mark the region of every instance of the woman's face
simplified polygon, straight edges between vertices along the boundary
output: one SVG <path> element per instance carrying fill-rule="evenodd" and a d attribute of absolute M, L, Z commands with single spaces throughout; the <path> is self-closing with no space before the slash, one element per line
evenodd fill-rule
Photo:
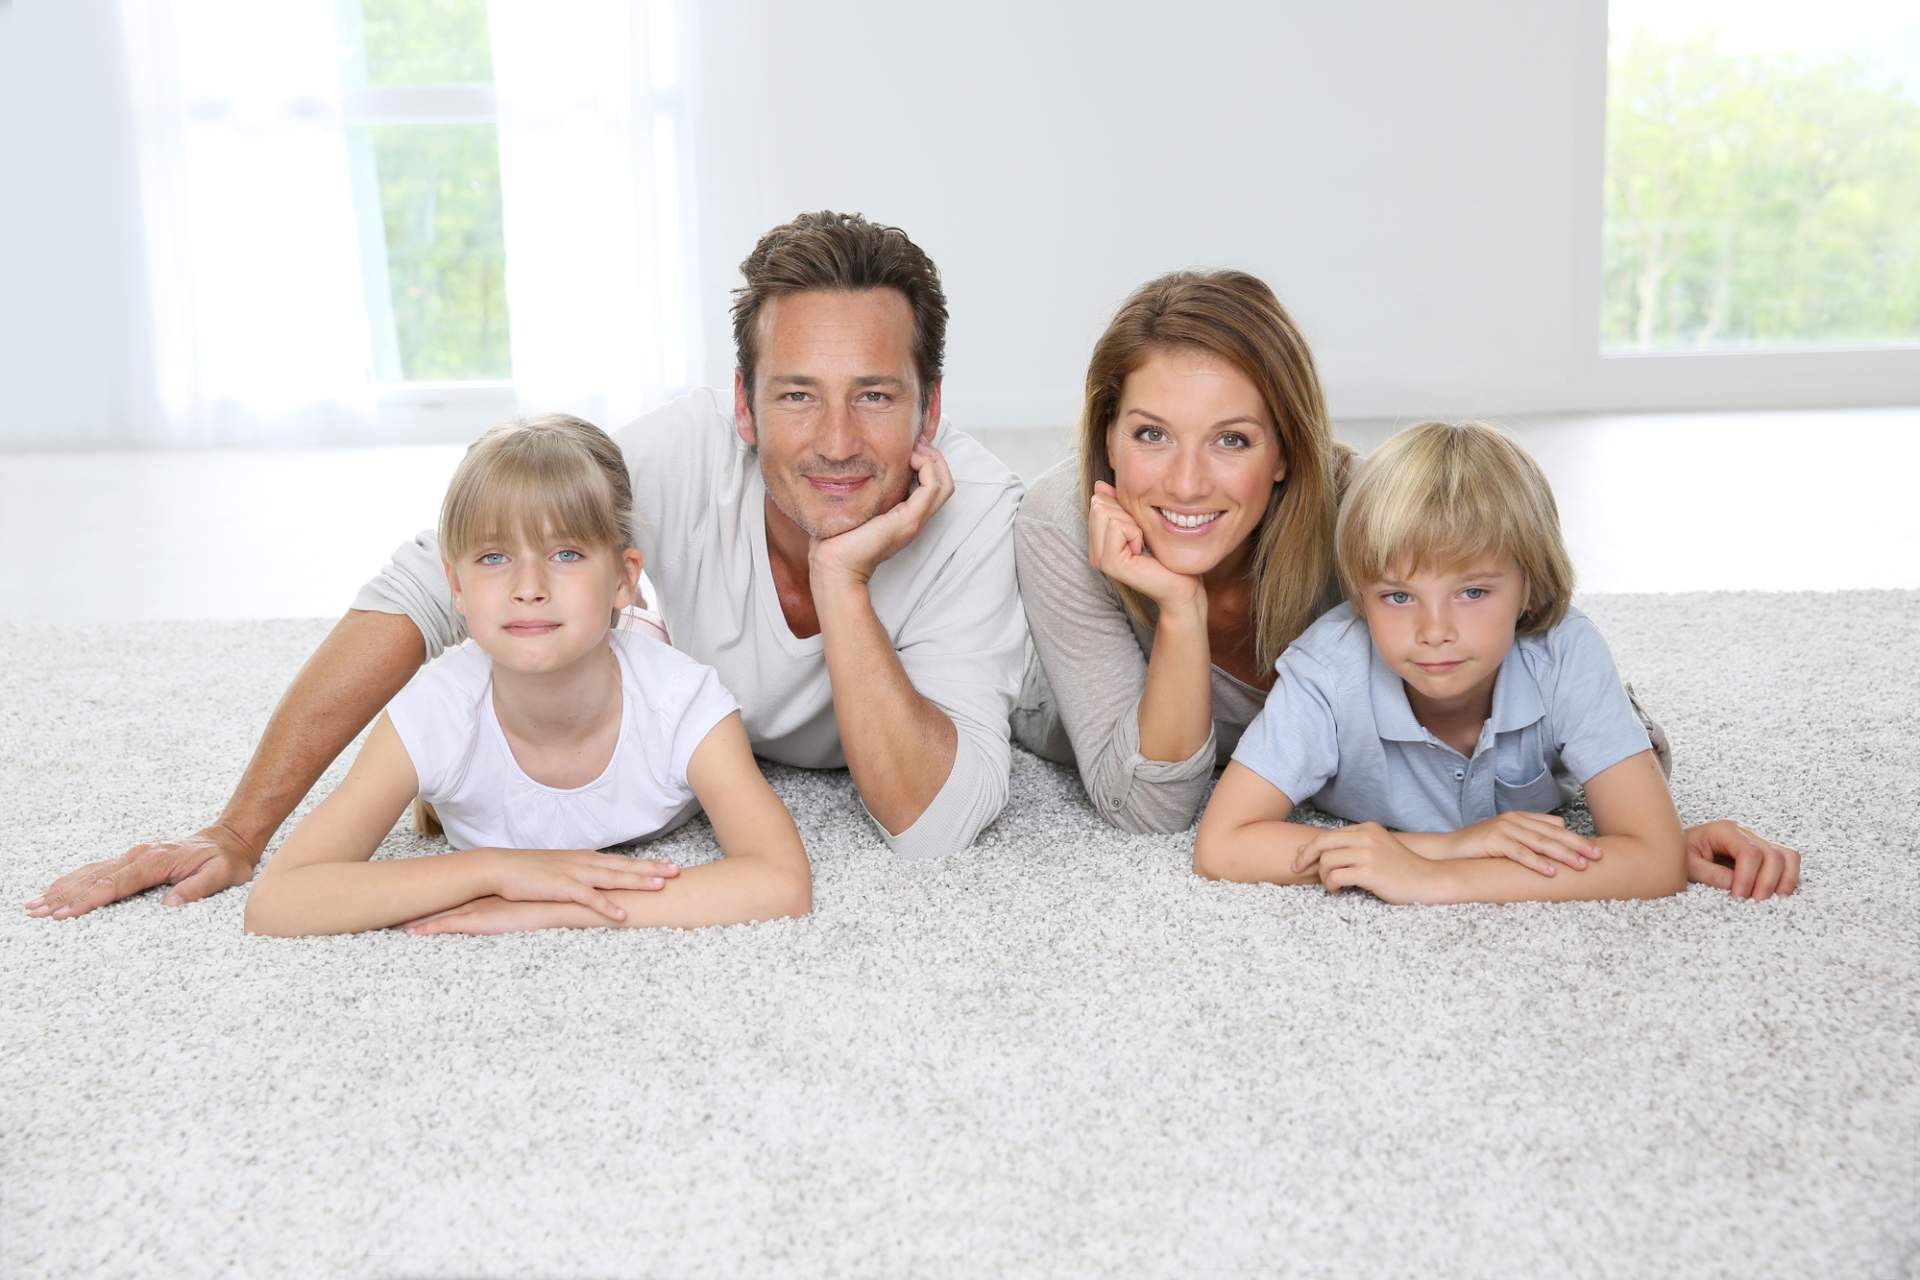
<path fill-rule="evenodd" d="M 1149 552 L 1174 572 L 1202 577 L 1219 569 L 1238 573 L 1251 553 L 1251 537 L 1265 512 L 1274 486 L 1287 474 L 1277 428 L 1255 384 L 1228 361 L 1191 347 L 1156 350 L 1126 378 L 1107 441 L 1118 502 L 1142 528 Z"/>

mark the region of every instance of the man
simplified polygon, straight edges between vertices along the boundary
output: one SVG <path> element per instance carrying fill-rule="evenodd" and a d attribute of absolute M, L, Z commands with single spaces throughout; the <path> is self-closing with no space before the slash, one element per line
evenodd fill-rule
<path fill-rule="evenodd" d="M 717 670 L 737 701 L 757 755 L 808 769 L 846 767 L 882 839 L 905 859 L 935 858 L 967 846 L 1004 805 L 1009 777 L 1008 717 L 1020 680 L 1025 628 L 1014 577 L 1012 523 L 1022 491 L 1014 475 L 982 446 L 940 422 L 946 306 L 936 267 L 901 231 L 826 211 L 769 231 L 745 262 L 733 309 L 737 364 L 733 396 L 699 390 L 616 433 L 633 475 L 639 546 L 674 644 Z M 172 906 L 247 880 L 271 836 L 332 760 L 423 664 L 465 636 L 431 531 L 402 546 L 294 679 L 219 821 L 190 837 L 146 844 L 57 880 L 29 909 L 66 918 L 164 882 Z"/>

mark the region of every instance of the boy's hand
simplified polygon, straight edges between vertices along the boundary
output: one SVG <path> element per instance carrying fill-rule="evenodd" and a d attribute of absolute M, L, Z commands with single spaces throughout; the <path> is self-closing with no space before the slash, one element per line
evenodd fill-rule
<path fill-rule="evenodd" d="M 1438 862 L 1420 856 L 1379 823 L 1366 822 L 1323 833 L 1303 845 L 1296 854 L 1294 872 L 1301 875 L 1316 867 L 1319 879 L 1328 893 L 1347 887 L 1360 887 L 1395 905 L 1437 900 L 1446 873 Z"/>
<path fill-rule="evenodd" d="M 1733 897 L 1765 900 L 1772 896 L 1791 894 L 1798 888 L 1801 858 L 1797 851 L 1769 840 L 1731 820 L 1719 820 L 1690 826 L 1683 831 L 1689 880 L 1728 890 Z"/>
<path fill-rule="evenodd" d="M 543 902 L 516 902 L 494 896 L 488 896 L 395 926 L 411 936 L 438 934 L 494 935 L 579 925 L 583 917 L 606 925 L 604 918 L 586 912 L 574 904 Z"/>
<path fill-rule="evenodd" d="M 1505 813 L 1461 829 L 1436 841 L 1434 857 L 1443 859 L 1505 857 L 1547 877 L 1556 874 L 1556 863 L 1584 871 L 1590 862 L 1603 856 L 1600 846 L 1567 828 L 1563 819 L 1555 815 L 1515 811 Z"/>

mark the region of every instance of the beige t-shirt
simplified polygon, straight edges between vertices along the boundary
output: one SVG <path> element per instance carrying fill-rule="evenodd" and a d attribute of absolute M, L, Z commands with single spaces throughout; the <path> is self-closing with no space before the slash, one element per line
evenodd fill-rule
<path fill-rule="evenodd" d="M 1080 493 L 1077 458 L 1068 457 L 1037 480 L 1018 511 L 1015 540 L 1020 592 L 1032 638 L 1023 685 L 1013 716 L 1013 735 L 1023 746 L 1047 758 L 1076 765 L 1092 803 L 1105 820 L 1127 831 L 1183 831 L 1194 822 L 1213 772 L 1225 766 L 1246 727 L 1262 707 L 1266 693 L 1216 666 L 1211 669 L 1212 730 L 1207 740 L 1186 761 L 1150 761 L 1139 752 L 1138 709 L 1145 687 L 1153 629 L 1135 625 L 1109 581 L 1089 564 L 1086 507 Z"/>
<path fill-rule="evenodd" d="M 771 576 L 766 542 L 764 488 L 756 456 L 734 432 L 731 394 L 702 388 L 615 432 L 632 475 L 639 546 L 673 645 L 714 669 L 737 700 L 756 755 L 805 769 L 845 766 L 821 637 L 799 638 L 787 626 Z M 898 855 L 911 859 L 934 858 L 967 846 L 1005 804 L 1009 780 L 1009 716 L 1020 681 L 1025 626 L 1015 581 L 1013 527 L 1022 487 L 1006 466 L 973 439 L 943 423 L 935 441 L 954 474 L 955 492 L 913 542 L 879 566 L 869 584 L 873 607 L 915 689 L 949 716 L 957 731 L 956 757 L 943 787 L 913 825 L 896 835 L 874 826 Z M 464 619 L 454 610 L 432 530 L 399 547 L 392 562 L 360 591 L 353 608 L 410 615 L 424 635 L 428 659 L 465 637 Z"/>

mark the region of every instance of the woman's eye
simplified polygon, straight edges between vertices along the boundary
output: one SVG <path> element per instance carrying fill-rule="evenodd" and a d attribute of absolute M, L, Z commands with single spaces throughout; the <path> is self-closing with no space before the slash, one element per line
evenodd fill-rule
<path fill-rule="evenodd" d="M 1136 431 L 1135 438 L 1140 441 L 1147 443 L 1158 443 L 1165 438 L 1165 434 L 1159 427 L 1145 426 Z"/>
<path fill-rule="evenodd" d="M 1230 432 L 1223 434 L 1220 438 L 1221 443 L 1230 448 L 1239 449 L 1248 447 L 1251 443 L 1244 434 Z"/>

